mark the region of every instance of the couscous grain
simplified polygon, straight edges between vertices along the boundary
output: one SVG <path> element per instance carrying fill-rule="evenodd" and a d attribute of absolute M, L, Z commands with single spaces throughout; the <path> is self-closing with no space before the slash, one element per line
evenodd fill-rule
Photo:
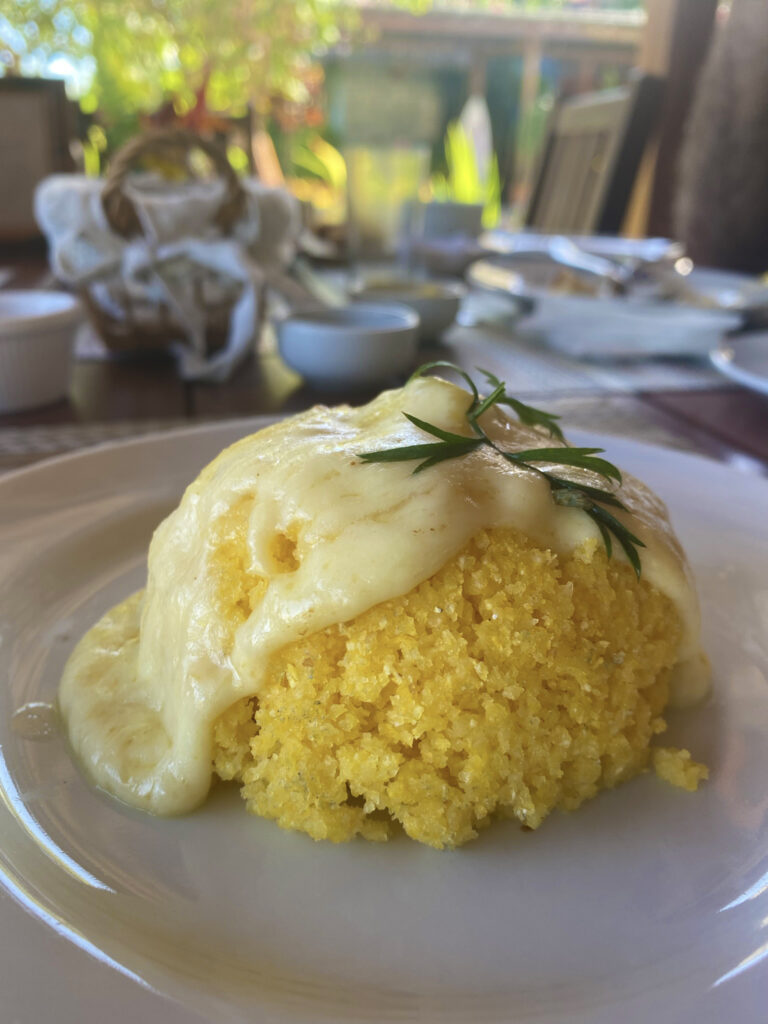
<path fill-rule="evenodd" d="M 663 714 L 668 695 L 667 676 L 677 657 L 681 626 L 672 602 L 592 542 L 564 558 L 537 547 L 510 529 L 483 530 L 437 574 L 408 593 L 288 646 L 273 657 L 261 695 L 238 702 L 215 724 L 215 770 L 222 779 L 238 779 L 249 810 L 316 838 L 343 841 L 357 836 L 386 840 L 398 822 L 410 837 L 438 848 L 459 846 L 497 817 L 514 818 L 533 829 L 555 808 L 572 810 L 603 788 L 615 786 L 648 767 L 653 737 L 665 729 Z M 669 781 L 693 790 L 707 770 L 691 761 L 688 752 L 662 748 L 652 754 L 657 773 Z"/>

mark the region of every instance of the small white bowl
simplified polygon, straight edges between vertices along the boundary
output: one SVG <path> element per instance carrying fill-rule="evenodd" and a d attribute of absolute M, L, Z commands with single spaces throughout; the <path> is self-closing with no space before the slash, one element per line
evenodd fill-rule
<path fill-rule="evenodd" d="M 67 395 L 72 349 L 76 330 L 83 319 L 82 309 L 75 297 L 63 292 L 24 290 L 0 291 L 0 414 L 46 405 Z"/>
<path fill-rule="evenodd" d="M 412 368 L 416 356 L 419 316 L 408 307 L 386 304 L 357 303 L 346 307 L 293 315 L 277 323 L 276 327 L 280 354 L 286 363 L 312 385 L 320 389 L 335 390 L 375 386 L 406 372 Z"/>
<path fill-rule="evenodd" d="M 419 339 L 424 340 L 434 339 L 443 333 L 455 321 L 465 289 L 464 284 L 451 282 L 408 280 L 392 280 L 365 284 L 354 290 L 355 297 L 364 301 L 395 303 L 411 307 L 420 317 Z"/>

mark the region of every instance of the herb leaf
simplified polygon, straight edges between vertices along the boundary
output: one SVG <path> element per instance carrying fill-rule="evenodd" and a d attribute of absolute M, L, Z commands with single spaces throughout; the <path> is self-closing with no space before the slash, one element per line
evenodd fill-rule
<path fill-rule="evenodd" d="M 459 456 L 467 454 L 482 444 L 480 439 L 463 438 L 461 445 L 449 442 L 437 442 L 363 453 L 359 455 L 360 460 L 368 462 L 392 462 L 409 461 L 422 458 L 430 458 L 442 452 L 447 452 L 453 455 Z"/>
<path fill-rule="evenodd" d="M 527 405 L 506 394 L 506 385 L 489 371 L 480 370 L 493 390 L 483 399 L 474 381 L 464 370 L 449 361 L 435 361 L 419 367 L 410 380 L 422 376 L 432 369 L 443 368 L 457 373 L 469 386 L 472 400 L 464 415 L 475 437 L 454 433 L 408 413 L 403 414 L 417 428 L 439 440 L 433 442 L 362 453 L 359 457 L 363 462 L 392 462 L 419 461 L 412 473 L 419 473 L 441 462 L 467 455 L 483 446 L 489 447 L 507 461 L 530 470 L 547 480 L 554 503 L 563 507 L 581 510 L 592 519 L 599 531 L 608 557 L 613 557 L 613 538 L 618 542 L 639 579 L 642 571 L 638 549 L 646 546 L 608 508 L 626 511 L 624 504 L 612 491 L 589 484 L 579 483 L 541 468 L 542 463 L 585 469 L 610 483 L 622 484 L 622 474 L 616 466 L 599 456 L 605 450 L 598 448 L 569 446 L 556 422 L 559 417 Z M 512 409 L 523 424 L 545 429 L 563 444 L 559 447 L 535 448 L 512 451 L 503 450 L 487 434 L 479 422 L 480 417 L 495 405 L 503 405 Z"/>
<path fill-rule="evenodd" d="M 637 551 L 637 547 L 645 547 L 644 542 L 637 537 L 621 522 L 605 509 L 595 503 L 587 512 L 596 523 L 612 533 L 616 538 L 624 551 L 638 578 L 641 573 L 641 564 Z"/>
<path fill-rule="evenodd" d="M 442 368 L 451 370 L 463 378 L 469 387 L 474 399 L 473 405 L 469 408 L 471 412 L 475 404 L 479 404 L 480 400 L 479 392 L 475 383 L 469 375 L 459 366 L 449 361 L 442 360 L 438 360 L 420 365 L 410 377 L 408 382 L 426 375 L 431 369 Z"/>
<path fill-rule="evenodd" d="M 468 413 L 468 419 L 472 422 L 476 422 L 479 417 L 489 408 L 502 398 L 504 393 L 504 385 L 500 384 L 497 388 L 475 407 L 471 413 Z"/>
<path fill-rule="evenodd" d="M 559 426 L 555 423 L 560 417 L 526 404 L 510 396 L 504 394 L 497 400 L 497 404 L 502 404 L 512 408 L 520 421 L 525 425 L 537 427 L 542 427 L 559 440 L 564 442 L 565 438 Z M 503 392 L 505 386 L 495 375 L 478 367 L 479 372 L 483 374 L 490 385 L 496 388 L 501 387 Z"/>
<path fill-rule="evenodd" d="M 622 478 L 619 469 L 605 460 L 594 457 L 595 453 L 602 453 L 605 449 L 595 448 L 585 448 L 565 447 L 550 449 L 530 449 L 518 452 L 505 453 L 505 457 L 511 461 L 528 462 L 546 462 L 579 467 L 596 473 L 608 479 L 614 479 L 620 484 Z"/>
<path fill-rule="evenodd" d="M 611 534 L 605 525 L 599 520 L 595 520 L 602 537 L 606 550 L 607 555 L 610 559 L 612 555 L 612 545 Z M 637 569 L 635 570 L 639 578 L 639 573 Z"/>
<path fill-rule="evenodd" d="M 405 417 L 416 426 L 428 433 L 445 441 L 453 443 L 461 443 L 467 441 L 471 441 L 475 444 L 475 439 L 462 435 L 452 433 L 420 419 L 408 413 L 404 413 Z"/>
<path fill-rule="evenodd" d="M 569 489 L 584 493 L 600 503 L 626 510 L 624 504 L 612 493 L 603 489 L 580 483 L 576 483 L 568 479 L 557 477 L 552 474 L 548 474 L 550 481 L 554 488 L 563 489 Z"/>

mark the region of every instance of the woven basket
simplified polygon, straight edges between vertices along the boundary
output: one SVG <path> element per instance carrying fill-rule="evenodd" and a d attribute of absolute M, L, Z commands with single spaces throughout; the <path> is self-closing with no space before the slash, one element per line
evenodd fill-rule
<path fill-rule="evenodd" d="M 107 222 L 116 234 L 128 239 L 142 234 L 141 224 L 133 204 L 124 188 L 127 177 L 146 157 L 154 157 L 188 171 L 190 154 L 195 150 L 203 151 L 226 186 L 214 222 L 225 236 L 230 233 L 243 208 L 245 196 L 239 181 L 224 152 L 217 144 L 184 130 L 164 130 L 139 136 L 126 144 L 111 161 L 102 194 L 102 205 Z M 109 309 L 98 298 L 92 282 L 78 291 L 95 329 L 110 350 L 117 352 L 160 350 L 185 337 L 185 330 L 168 304 L 139 302 L 121 283 L 117 274 L 109 280 L 97 282 L 97 287 L 108 287 Z M 190 271 L 190 283 L 205 322 L 206 350 L 211 354 L 226 343 L 231 312 L 241 293 L 242 286 L 234 281 L 231 291 L 222 296 L 220 287 L 214 300 L 210 295 L 210 270 L 195 268 Z"/>

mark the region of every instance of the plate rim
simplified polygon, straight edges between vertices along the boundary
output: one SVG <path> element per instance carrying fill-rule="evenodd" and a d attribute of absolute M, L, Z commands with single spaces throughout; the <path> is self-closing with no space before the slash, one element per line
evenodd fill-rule
<path fill-rule="evenodd" d="M 710 362 L 721 375 L 759 394 L 768 395 L 768 375 L 762 376 L 744 369 L 734 358 L 737 354 L 736 349 L 733 345 L 721 342 L 718 346 L 712 349 L 709 354 Z M 744 336 L 744 340 L 762 337 L 768 347 L 768 331 L 751 332 Z M 738 342 L 738 337 L 733 341 Z"/>
<path fill-rule="evenodd" d="M 0 490 L 11 484 L 25 480 L 69 462 L 80 462 L 116 449 L 123 450 L 164 442 L 173 441 L 206 433 L 253 427 L 252 433 L 298 414 L 291 412 L 212 420 L 187 426 L 175 425 L 167 430 L 161 428 L 128 437 L 112 438 L 84 445 L 74 450 L 48 455 L 27 465 L 16 467 L 0 473 Z M 588 439 L 608 446 L 615 443 L 680 456 L 687 460 L 698 460 L 725 471 L 759 478 L 768 475 L 768 466 L 763 473 L 753 468 L 745 474 L 744 469 L 736 469 L 726 460 L 707 453 L 641 439 L 628 435 L 610 433 L 578 427 L 568 430 L 568 438 Z"/>
<path fill-rule="evenodd" d="M 12 485 L 22 478 L 26 479 L 44 476 L 57 471 L 73 460 L 88 460 L 115 449 L 135 449 L 161 442 L 179 443 L 204 433 L 236 434 L 257 424 L 265 426 L 285 416 L 263 416 L 241 417 L 230 420 L 220 420 L 174 428 L 166 431 L 158 430 L 136 437 L 109 440 L 74 451 L 51 457 L 0 476 L 0 494 L 5 486 Z M 579 430 L 571 432 L 571 436 L 577 438 L 597 438 L 608 446 L 614 441 L 622 445 L 637 449 L 639 454 L 646 453 L 651 457 L 656 453 L 660 453 L 664 459 L 697 463 L 700 471 L 717 469 L 730 478 L 735 474 L 740 480 L 759 481 L 758 487 L 765 488 L 767 483 L 763 474 L 758 472 L 744 472 L 725 462 L 700 453 L 684 451 L 672 446 L 668 447 L 625 436 Z M 61 483 L 65 485 L 65 477 L 60 477 Z"/>

